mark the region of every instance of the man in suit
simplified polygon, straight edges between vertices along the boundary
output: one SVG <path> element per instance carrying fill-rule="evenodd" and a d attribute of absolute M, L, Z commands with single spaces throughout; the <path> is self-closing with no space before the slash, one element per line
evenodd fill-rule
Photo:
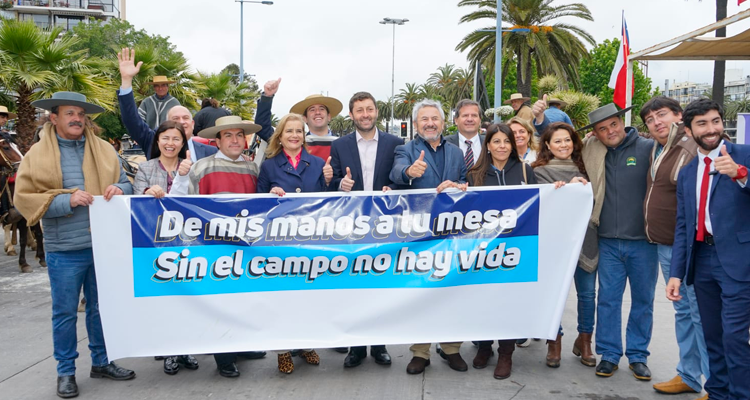
<path fill-rule="evenodd" d="M 463 161 L 464 155 L 458 147 L 447 142 L 442 136 L 445 118 L 440 102 L 426 99 L 415 104 L 412 119 L 418 135 L 415 139 L 396 148 L 394 164 L 390 173 L 390 179 L 396 184 L 413 189 L 436 188 L 438 193 L 449 188 L 455 188 L 466 191 L 466 166 Z M 407 374 L 421 374 L 430 363 L 430 343 L 411 345 L 413 357 L 407 367 Z M 439 343 L 451 369 L 463 372 L 468 370 L 468 366 L 459 353 L 461 342 Z"/>
<path fill-rule="evenodd" d="M 708 394 L 702 399 L 750 399 L 750 270 L 750 191 L 746 166 L 750 164 L 750 146 L 734 144 L 723 138 L 723 110 L 719 104 L 709 99 L 700 99 L 689 104 L 682 113 L 685 129 L 699 145 L 698 156 L 680 172 L 677 187 L 677 217 L 669 283 L 667 287 L 667 298 L 672 301 L 681 301 L 680 289 L 683 279 L 687 285 L 694 285 L 708 353 L 710 375 L 704 387 Z"/>
<path fill-rule="evenodd" d="M 121 114 L 121 119 L 130 136 L 142 146 L 147 160 L 151 158 L 150 151 L 156 128 L 149 127 L 138 115 L 138 110 L 133 95 L 132 83 L 133 77 L 137 75 L 143 62 L 134 63 L 135 53 L 133 49 L 124 48 L 118 55 L 119 67 L 122 81 L 120 89 L 117 91 Z M 168 120 L 174 121 L 182 124 L 186 134 L 191 157 L 193 163 L 202 158 L 213 155 L 218 151 L 216 147 L 203 144 L 192 140 L 194 129 L 194 123 L 191 113 L 184 106 L 176 106 L 169 109 L 167 116 Z"/>
<path fill-rule="evenodd" d="M 467 170 L 471 169 L 477 160 L 480 154 L 485 135 L 479 134 L 481 119 L 481 112 L 479 103 L 475 101 L 467 99 L 463 99 L 458 102 L 455 108 L 454 115 L 454 120 L 458 129 L 457 134 L 445 136 L 446 142 L 451 143 L 459 147 L 464 155 L 464 160 Z"/>
<path fill-rule="evenodd" d="M 358 92 L 353 95 L 349 102 L 349 115 L 355 126 L 355 131 L 333 142 L 331 146 L 331 164 L 334 174 L 331 187 L 345 192 L 354 191 L 370 191 L 379 190 L 386 191 L 397 188 L 389 178 L 396 147 L 404 144 L 403 140 L 397 137 L 378 130 L 375 125 L 378 118 L 378 112 L 374 97 L 368 92 Z M 357 367 L 366 358 L 367 350 L 366 346 L 357 346 L 350 349 L 344 363 L 345 368 Z M 391 365 L 391 358 L 384 345 L 372 345 L 371 354 L 379 365 Z"/>

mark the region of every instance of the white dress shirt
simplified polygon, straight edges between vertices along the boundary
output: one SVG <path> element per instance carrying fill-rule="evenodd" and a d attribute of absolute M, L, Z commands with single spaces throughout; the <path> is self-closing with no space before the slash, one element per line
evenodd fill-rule
<path fill-rule="evenodd" d="M 361 168 L 362 168 L 363 184 L 365 191 L 373 191 L 375 162 L 376 162 L 378 141 L 378 132 L 376 131 L 373 139 L 368 140 L 363 138 L 361 134 L 357 131 L 355 131 L 355 137 L 357 144 Z"/>
<path fill-rule="evenodd" d="M 463 155 L 465 156 L 468 147 L 465 141 L 470 139 L 472 147 L 474 162 L 475 165 L 478 160 L 479 156 L 481 153 L 481 148 L 482 144 L 481 143 L 479 134 L 474 135 L 473 138 L 469 139 L 464 136 L 458 131 L 458 145 L 461 150 Z"/>
<path fill-rule="evenodd" d="M 721 148 L 726 143 L 722 140 L 718 147 L 705 155 L 698 150 L 698 163 L 696 189 L 696 230 L 698 225 L 697 222 L 700 204 L 700 190 L 703 176 L 706 165 L 704 159 L 707 157 L 711 159 L 710 172 L 715 170 L 714 160 L 720 156 Z M 709 182 L 705 216 L 705 226 L 708 233 L 713 235 L 712 227 L 710 218 L 709 209 L 711 189 L 715 175 L 709 175 Z M 743 188 L 747 185 L 737 180 L 737 184 Z"/>

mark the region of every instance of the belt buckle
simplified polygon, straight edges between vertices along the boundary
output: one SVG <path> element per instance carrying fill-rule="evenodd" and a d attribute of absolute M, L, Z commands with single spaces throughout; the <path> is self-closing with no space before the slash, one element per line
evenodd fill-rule
<path fill-rule="evenodd" d="M 704 237 L 704 241 L 703 242 L 708 245 L 713 246 L 715 245 L 714 237 L 709 235 L 708 235 Z"/>

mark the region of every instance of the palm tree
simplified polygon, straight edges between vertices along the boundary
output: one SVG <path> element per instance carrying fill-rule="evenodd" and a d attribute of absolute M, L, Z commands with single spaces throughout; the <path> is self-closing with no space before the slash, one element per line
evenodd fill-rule
<path fill-rule="evenodd" d="M 35 130 L 35 108 L 30 104 L 33 100 L 50 96 L 54 92 L 64 90 L 79 92 L 87 96 L 88 100 L 101 106 L 108 110 L 113 110 L 115 99 L 113 95 L 115 87 L 111 79 L 100 71 L 106 63 L 95 57 L 87 57 L 85 50 L 71 51 L 77 40 L 73 37 L 59 37 L 62 29 L 41 30 L 31 21 L 3 20 L 0 26 L 0 91 L 15 93 L 18 118 L 16 129 L 18 134 L 17 141 L 22 151 L 27 151 L 31 144 Z"/>
<path fill-rule="evenodd" d="M 391 98 L 386 102 L 379 100 L 376 101 L 376 105 L 378 112 L 378 123 L 382 123 L 382 122 L 390 120 L 391 110 Z"/>
<path fill-rule="evenodd" d="M 406 83 L 406 89 L 400 89 L 399 94 L 396 95 L 395 117 L 402 120 L 408 119 L 410 126 L 410 134 L 413 135 L 412 113 L 414 105 L 420 100 L 424 98 L 419 94 L 419 86 L 415 83 Z"/>
<path fill-rule="evenodd" d="M 346 134 L 350 132 L 354 129 L 353 123 L 348 116 L 345 117 L 341 115 L 337 115 L 336 117 L 332 118 L 330 124 L 329 122 L 329 127 L 333 133 L 340 135 Z"/>
<path fill-rule="evenodd" d="M 527 35 L 504 33 L 503 38 L 504 71 L 511 61 L 517 63 L 517 90 L 526 96 L 531 96 L 531 79 L 532 57 L 536 62 L 538 75 L 555 74 L 564 80 L 570 80 L 576 88 L 580 87 L 577 68 L 580 58 L 589 57 L 581 38 L 591 44 L 595 44 L 594 38 L 586 31 L 574 25 L 559 22 L 550 24 L 553 20 L 564 17 L 575 17 L 590 21 L 594 20 L 585 4 L 577 3 L 553 6 L 553 0 L 502 0 L 502 9 L 503 21 L 515 28 L 531 29 Z M 455 49 L 461 51 L 469 50 L 468 57 L 473 66 L 478 60 L 491 70 L 495 68 L 495 22 L 497 18 L 497 2 L 493 0 L 460 0 L 458 7 L 478 7 L 478 9 L 462 17 L 460 23 L 488 19 L 494 21 L 492 26 L 474 31 L 465 36 Z"/>
<path fill-rule="evenodd" d="M 254 119 L 255 103 L 258 97 L 258 93 L 253 91 L 248 80 L 241 83 L 229 74 L 225 72 L 214 74 L 205 74 L 199 72 L 197 76 L 198 81 L 202 87 L 198 93 L 200 98 L 214 98 L 226 108 L 230 110 L 233 115 L 241 116 L 245 120 L 250 120 Z"/>

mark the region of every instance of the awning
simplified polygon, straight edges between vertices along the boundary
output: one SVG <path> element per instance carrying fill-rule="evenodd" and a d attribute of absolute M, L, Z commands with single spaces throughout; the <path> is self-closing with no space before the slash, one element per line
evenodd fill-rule
<path fill-rule="evenodd" d="M 722 38 L 712 37 L 697 37 L 688 39 L 683 41 L 672 49 L 660 54 L 650 54 L 631 57 L 634 60 L 750 60 L 750 29 L 731 37 Z"/>

